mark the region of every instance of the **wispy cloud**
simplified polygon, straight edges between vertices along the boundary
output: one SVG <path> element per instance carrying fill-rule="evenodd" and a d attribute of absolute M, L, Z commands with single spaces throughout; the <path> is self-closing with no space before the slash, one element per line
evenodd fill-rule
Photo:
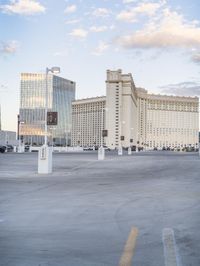
<path fill-rule="evenodd" d="M 164 86 L 160 87 L 161 91 L 164 93 L 181 96 L 199 96 L 200 94 L 200 83 L 196 82 L 192 82 L 188 81 L 187 82 L 183 82 L 175 84 L 171 84 Z"/>
<path fill-rule="evenodd" d="M 98 45 L 94 51 L 92 53 L 93 55 L 100 56 L 101 55 L 108 49 L 110 45 L 109 44 L 102 41 L 100 41 Z"/>
<path fill-rule="evenodd" d="M 70 35 L 77 38 L 83 39 L 87 37 L 88 33 L 89 32 L 81 28 L 75 28 L 77 29 L 73 29 L 72 32 L 69 33 L 69 35 Z"/>
<path fill-rule="evenodd" d="M 68 56 L 68 51 L 64 51 L 62 52 L 56 52 L 52 55 L 55 57 L 64 57 Z"/>
<path fill-rule="evenodd" d="M 69 5 L 69 7 L 68 5 L 64 11 L 65 14 L 73 13 L 77 10 L 77 6 L 75 5 Z"/>
<path fill-rule="evenodd" d="M 123 0 L 124 5 L 125 4 L 128 4 L 133 3 L 139 1 L 137 0 Z"/>
<path fill-rule="evenodd" d="M 144 49 L 155 48 L 168 48 L 181 47 L 185 48 L 200 47 L 200 29 L 196 21 L 187 21 L 182 15 L 177 13 L 178 12 L 173 12 L 167 8 L 165 8 L 162 13 L 162 16 L 156 17 L 149 22 L 144 28 L 132 34 L 121 37 L 117 40 L 120 45 L 126 48 L 140 48 Z"/>
<path fill-rule="evenodd" d="M 91 26 L 90 29 L 90 31 L 95 32 L 104 32 L 108 30 L 110 28 L 107 26 Z"/>
<path fill-rule="evenodd" d="M 13 40 L 14 41 L 4 42 L 0 42 L 0 54 L 3 55 L 11 55 L 16 53 L 19 47 L 19 43 L 18 42 Z"/>
<path fill-rule="evenodd" d="M 80 22 L 80 19 L 71 19 L 73 20 L 68 20 L 64 23 L 67 24 L 76 24 Z"/>
<path fill-rule="evenodd" d="M 145 3 L 141 2 L 143 3 L 139 3 L 136 7 L 130 8 L 123 10 L 117 15 L 117 19 L 126 22 L 135 22 L 137 19 L 137 17 L 142 15 L 151 16 L 155 14 L 157 10 L 161 8 L 163 6 L 164 2 L 152 3 Z"/>
<path fill-rule="evenodd" d="M 45 7 L 37 1 L 35 0 L 10 0 L 10 4 L 0 6 L 0 10 L 2 10 L 2 12 L 10 14 L 28 15 L 36 15 L 41 13 L 45 13 Z"/>
<path fill-rule="evenodd" d="M 109 16 L 111 12 L 106 8 L 96 8 L 92 13 L 93 16 L 98 17 L 105 17 Z"/>

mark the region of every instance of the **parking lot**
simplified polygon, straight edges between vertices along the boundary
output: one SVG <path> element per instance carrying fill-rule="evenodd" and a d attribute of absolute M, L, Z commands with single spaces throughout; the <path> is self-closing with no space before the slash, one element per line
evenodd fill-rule
<path fill-rule="evenodd" d="M 49 175 L 37 175 L 37 153 L 24 153 L 20 154 L 10 153 L 0 154 L 0 266 L 7 266 L 99 266 L 108 265 L 131 266 L 200 266 L 200 233 L 199 229 L 200 221 L 200 160 L 198 153 L 170 152 L 166 151 L 144 152 L 135 153 L 131 156 L 125 155 L 119 156 L 114 152 L 106 151 L 106 159 L 102 161 L 97 161 L 97 151 L 88 151 L 80 153 L 57 153 L 53 155 L 53 173 Z"/>

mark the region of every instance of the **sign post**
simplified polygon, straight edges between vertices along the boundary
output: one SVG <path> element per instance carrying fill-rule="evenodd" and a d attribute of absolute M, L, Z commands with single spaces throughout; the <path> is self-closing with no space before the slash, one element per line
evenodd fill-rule
<path fill-rule="evenodd" d="M 44 144 L 39 150 L 38 163 L 38 173 L 41 174 L 47 174 L 52 173 L 52 151 L 53 151 L 52 147 L 48 147 L 48 144 Z M 56 112 L 47 112 L 47 122 L 46 120 L 47 126 L 51 126 L 52 125 L 54 126 L 58 124 L 58 113 Z"/>

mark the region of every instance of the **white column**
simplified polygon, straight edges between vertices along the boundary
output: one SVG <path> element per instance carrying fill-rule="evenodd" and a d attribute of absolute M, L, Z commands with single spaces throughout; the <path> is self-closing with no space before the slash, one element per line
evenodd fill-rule
<path fill-rule="evenodd" d="M 48 174 L 52 173 L 52 147 L 48 147 L 47 145 L 42 145 L 44 146 L 40 147 L 38 154 L 38 174 Z"/>

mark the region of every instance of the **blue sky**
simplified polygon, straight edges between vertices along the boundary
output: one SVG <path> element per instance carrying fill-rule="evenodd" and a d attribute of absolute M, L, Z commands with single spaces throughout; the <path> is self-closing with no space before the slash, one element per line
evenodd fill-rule
<path fill-rule="evenodd" d="M 3 129 L 16 130 L 16 119 L 19 107 L 20 72 L 44 72 L 46 67 L 61 66 L 61 76 L 77 82 L 77 98 L 105 95 L 105 87 L 106 69 L 122 69 L 124 73 L 132 73 L 136 86 L 146 88 L 149 92 L 191 96 L 200 94 L 200 17 L 198 0 L 163 0 L 157 1 L 143 0 L 73 0 L 0 0 L 0 64 L 1 68 L 0 83 L 0 100 L 2 112 L 2 119 Z"/>

